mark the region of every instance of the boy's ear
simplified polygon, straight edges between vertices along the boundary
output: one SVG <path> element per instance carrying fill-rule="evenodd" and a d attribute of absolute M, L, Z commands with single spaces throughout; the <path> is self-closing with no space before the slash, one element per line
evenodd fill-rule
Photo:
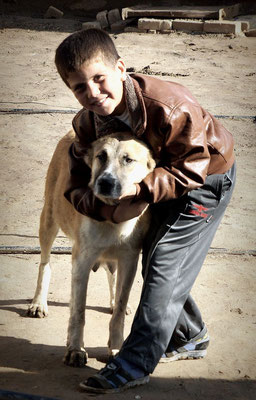
<path fill-rule="evenodd" d="M 121 58 L 120 57 L 117 61 L 117 62 L 116 66 L 119 71 L 121 74 L 121 80 L 124 81 L 126 80 L 126 68 L 124 60 Z"/>

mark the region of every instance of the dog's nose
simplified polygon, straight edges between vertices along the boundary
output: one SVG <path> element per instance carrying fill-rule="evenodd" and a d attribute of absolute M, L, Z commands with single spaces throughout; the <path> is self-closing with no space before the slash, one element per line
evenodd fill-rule
<path fill-rule="evenodd" d="M 121 187 L 120 183 L 113 175 L 109 173 L 106 173 L 97 179 L 97 188 L 98 194 L 100 194 L 107 197 L 118 198 L 121 194 Z"/>

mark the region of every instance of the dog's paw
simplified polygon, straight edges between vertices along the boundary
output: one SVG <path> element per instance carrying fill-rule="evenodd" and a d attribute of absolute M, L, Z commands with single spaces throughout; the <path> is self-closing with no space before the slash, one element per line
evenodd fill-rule
<path fill-rule="evenodd" d="M 63 359 L 64 364 L 66 364 L 66 365 L 78 368 L 82 368 L 86 365 L 88 357 L 88 355 L 85 349 L 81 348 L 80 351 L 76 350 L 67 350 L 67 351 Z"/>
<path fill-rule="evenodd" d="M 32 303 L 29 307 L 27 311 L 27 316 L 34 318 L 43 318 L 48 316 L 48 309 L 47 304 Z"/>

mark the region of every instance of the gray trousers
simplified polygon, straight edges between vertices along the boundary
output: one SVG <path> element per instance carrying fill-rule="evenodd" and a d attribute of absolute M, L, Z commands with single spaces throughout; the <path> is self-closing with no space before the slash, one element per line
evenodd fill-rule
<path fill-rule="evenodd" d="M 191 192 L 179 199 L 151 206 L 152 210 L 152 223 L 143 251 L 143 274 L 144 282 L 140 302 L 132 326 L 131 331 L 120 351 L 120 356 L 136 365 L 148 373 L 152 373 L 169 344 L 183 345 L 191 340 L 204 334 L 206 329 L 199 310 L 190 294 L 191 289 L 202 266 L 214 236 L 223 216 L 232 194 L 235 182 L 236 168 L 235 164 L 226 174 L 211 175 L 207 177 L 204 186 Z"/>

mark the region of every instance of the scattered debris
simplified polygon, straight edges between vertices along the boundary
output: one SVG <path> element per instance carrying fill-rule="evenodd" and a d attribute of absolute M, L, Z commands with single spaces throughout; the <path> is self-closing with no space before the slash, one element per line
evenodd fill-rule
<path fill-rule="evenodd" d="M 237 313 L 241 315 L 242 313 L 243 315 L 243 310 L 242 312 L 241 308 L 237 307 L 239 308 L 234 308 L 230 309 L 230 312 Z"/>
<path fill-rule="evenodd" d="M 218 6 L 200 7 L 192 7 L 182 6 L 178 8 L 172 7 L 152 7 L 143 5 L 139 5 L 132 7 L 127 7 L 120 10 L 118 8 L 101 11 L 96 14 L 96 20 L 82 23 L 82 29 L 95 28 L 107 29 L 113 32 L 125 32 L 170 34 L 174 31 L 178 31 L 194 33 L 213 33 L 239 35 L 256 36 L 255 28 L 250 30 L 250 21 L 241 19 L 237 20 L 237 16 L 246 11 L 248 12 L 252 10 L 246 9 L 244 4 L 238 3 L 228 7 L 219 8 Z"/>
<path fill-rule="evenodd" d="M 186 6 L 176 7 L 161 6 L 157 7 L 152 7 L 143 5 L 139 5 L 132 7 L 123 8 L 121 13 L 123 20 L 130 18 L 136 18 L 137 22 L 137 26 L 129 26 L 124 29 L 125 32 L 152 33 L 171 33 L 174 31 L 212 33 L 224 34 L 243 35 L 254 37 L 256 33 L 254 29 L 250 29 L 250 21 L 246 20 L 237 20 L 237 17 L 246 13 L 256 13 L 256 7 L 250 4 L 238 3 L 233 5 L 221 8 L 217 6 L 202 7 L 190 7 Z"/>
<path fill-rule="evenodd" d="M 137 73 L 141 73 L 146 75 L 165 76 L 169 76 L 176 77 L 180 76 L 183 77 L 190 76 L 190 74 L 188 73 L 177 73 L 169 72 L 155 71 L 151 69 L 150 65 L 148 65 L 140 69 L 137 70 L 133 67 L 129 67 L 127 68 L 127 72 L 132 73 L 130 72 Z"/>

